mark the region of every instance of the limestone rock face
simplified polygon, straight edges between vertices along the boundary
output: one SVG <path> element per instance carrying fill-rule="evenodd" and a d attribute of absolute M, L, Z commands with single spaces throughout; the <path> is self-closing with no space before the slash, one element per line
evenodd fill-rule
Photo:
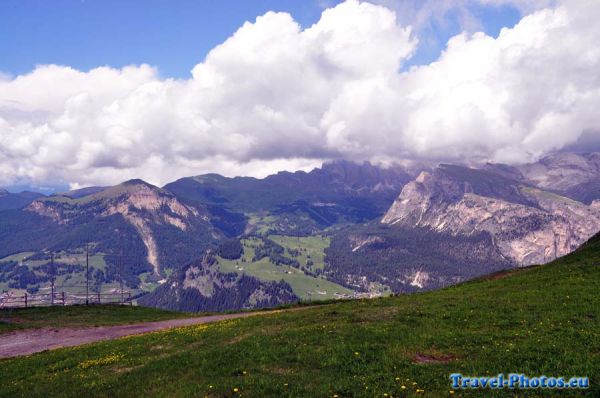
<path fill-rule="evenodd" d="M 528 265 L 548 262 L 571 252 L 600 230 L 600 200 L 588 205 L 505 176 L 495 175 L 491 177 L 489 171 L 442 165 L 431 173 L 423 172 L 413 181 L 407 184 L 381 221 L 383 224 L 419 227 L 427 227 L 435 231 L 459 235 L 469 235 L 485 232 L 489 233 L 493 242 L 504 256 L 520 265 Z"/>
<path fill-rule="evenodd" d="M 156 275 L 160 275 L 161 267 L 158 245 L 154 230 L 154 226 L 171 226 L 183 232 L 187 232 L 191 228 L 199 224 L 203 224 L 211 230 L 209 216 L 204 209 L 183 204 L 171 193 L 140 180 L 132 180 L 77 199 L 66 196 L 59 196 L 46 198 L 33 201 L 25 210 L 44 216 L 49 217 L 57 223 L 65 225 L 78 224 L 87 218 L 104 218 L 114 215 L 120 215 L 135 228 L 146 248 L 147 254 L 147 262 L 153 266 Z M 214 230 L 215 239 L 219 237 Z"/>

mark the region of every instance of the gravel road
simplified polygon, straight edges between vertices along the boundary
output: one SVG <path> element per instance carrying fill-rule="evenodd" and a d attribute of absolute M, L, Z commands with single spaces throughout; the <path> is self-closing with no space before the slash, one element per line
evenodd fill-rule
<path fill-rule="evenodd" d="M 0 335 L 0 359 L 33 354 L 39 352 L 65 347 L 70 347 L 95 342 L 179 327 L 209 323 L 225 320 L 274 313 L 280 311 L 265 311 L 263 312 L 251 312 L 217 315 L 133 324 L 112 326 L 81 328 L 69 328 L 59 329 L 47 328 L 18 331 Z"/>

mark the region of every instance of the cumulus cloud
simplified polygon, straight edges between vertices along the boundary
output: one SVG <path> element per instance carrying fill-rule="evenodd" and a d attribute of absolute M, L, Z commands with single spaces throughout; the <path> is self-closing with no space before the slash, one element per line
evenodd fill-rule
<path fill-rule="evenodd" d="M 600 98 L 600 27 L 594 22 L 600 14 L 600 4 L 592 0 L 561 4 L 527 14 L 518 25 L 493 38 L 480 33 L 464 33 L 450 39 L 442 56 L 434 63 L 401 71 L 402 64 L 417 50 L 418 36 L 410 26 L 400 22 L 392 8 L 350 0 L 324 11 L 319 22 L 303 30 L 289 14 L 270 12 L 244 25 L 193 68 L 190 79 L 161 79 L 155 69 L 146 65 L 116 69 L 104 67 L 85 72 L 54 65 L 39 66 L 30 74 L 14 77 L 0 75 L 0 183 L 65 181 L 75 187 L 96 184 L 111 184 L 136 176 L 160 185 L 183 176 L 207 172 L 261 176 L 279 169 L 309 169 L 325 159 L 383 160 L 398 159 L 524 162 L 577 143 L 580 137 L 596 142 L 600 116 L 595 110 Z"/>

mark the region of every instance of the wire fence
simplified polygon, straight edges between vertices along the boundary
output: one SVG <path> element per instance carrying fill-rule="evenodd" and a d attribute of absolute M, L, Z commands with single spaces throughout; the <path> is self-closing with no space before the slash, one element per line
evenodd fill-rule
<path fill-rule="evenodd" d="M 123 275 L 124 257 L 129 258 L 134 256 L 124 255 L 123 249 L 118 257 L 118 284 L 121 288 L 114 288 L 107 292 L 101 290 L 110 287 L 105 283 L 90 280 L 90 273 L 89 254 L 90 244 L 85 243 L 85 284 L 78 284 L 71 280 L 71 274 L 64 278 L 61 284 L 57 283 L 57 277 L 66 273 L 59 273 L 55 260 L 61 260 L 62 253 L 57 257 L 55 252 L 48 252 L 44 251 L 45 255 L 43 259 L 47 261 L 42 265 L 47 266 L 44 270 L 50 282 L 50 287 L 45 287 L 41 289 L 38 285 L 34 292 L 21 294 L 14 292 L 0 292 L 0 308 L 11 308 L 62 305 L 91 304 L 126 304 L 133 305 L 132 292 L 124 290 L 125 285 Z M 20 266 L 24 265 L 31 269 L 25 262 L 33 256 L 27 256 L 20 259 Z M 41 290 L 50 290 L 50 293 L 37 293 Z M 39 265 L 37 271 L 41 269 Z"/>
<path fill-rule="evenodd" d="M 0 295 L 0 308 L 24 308 L 46 306 L 62 306 L 82 304 L 120 304 L 133 305 L 131 292 L 127 291 L 123 291 L 85 294 L 69 293 L 63 291 L 44 294 L 30 294 L 26 293 L 22 295 L 16 295 L 8 293 Z"/>

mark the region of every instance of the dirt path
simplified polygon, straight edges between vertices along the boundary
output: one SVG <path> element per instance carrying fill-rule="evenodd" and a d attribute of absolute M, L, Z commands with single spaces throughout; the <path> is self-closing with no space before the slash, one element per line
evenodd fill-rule
<path fill-rule="evenodd" d="M 100 341 L 113 339 L 126 336 L 139 334 L 179 327 L 216 322 L 224 320 L 277 313 L 282 310 L 253 312 L 217 315 L 133 324 L 112 326 L 84 328 L 69 328 L 59 329 L 47 328 L 18 331 L 0 335 L 0 358 L 7 358 L 32 354 L 43 351 L 66 347 L 70 347 Z M 297 310 L 303 308 L 293 308 Z"/>

